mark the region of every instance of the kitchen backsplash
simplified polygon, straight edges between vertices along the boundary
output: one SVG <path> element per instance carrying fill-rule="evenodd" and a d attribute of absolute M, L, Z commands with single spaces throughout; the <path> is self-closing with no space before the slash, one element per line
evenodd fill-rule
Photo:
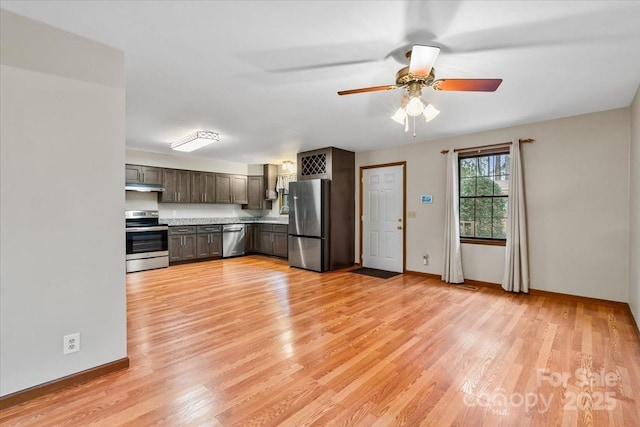
<path fill-rule="evenodd" d="M 158 198 L 157 193 L 151 192 L 125 191 L 125 210 L 158 210 Z"/>
<path fill-rule="evenodd" d="M 238 205 L 208 204 L 185 204 L 163 203 L 159 203 L 158 207 L 160 218 L 205 218 L 228 217 L 233 217 L 256 216 L 253 211 L 244 210 Z"/>

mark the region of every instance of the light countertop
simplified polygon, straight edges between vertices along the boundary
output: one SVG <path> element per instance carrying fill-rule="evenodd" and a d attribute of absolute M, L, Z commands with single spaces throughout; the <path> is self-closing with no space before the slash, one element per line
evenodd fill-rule
<path fill-rule="evenodd" d="M 202 225 L 231 224 L 246 223 L 256 223 L 279 224 L 288 225 L 288 217 L 222 217 L 220 218 L 160 218 L 159 223 L 171 226 Z"/>

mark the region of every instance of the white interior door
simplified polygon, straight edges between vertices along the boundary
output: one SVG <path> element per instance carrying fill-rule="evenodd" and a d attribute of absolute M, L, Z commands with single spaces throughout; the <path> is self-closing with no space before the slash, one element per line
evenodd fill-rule
<path fill-rule="evenodd" d="M 364 169 L 362 186 L 363 198 L 362 226 L 363 230 L 363 240 L 362 257 L 363 267 L 372 268 L 396 272 L 403 272 L 404 248 L 403 242 L 404 236 L 403 209 L 404 197 L 403 165 L 385 167 Z"/>

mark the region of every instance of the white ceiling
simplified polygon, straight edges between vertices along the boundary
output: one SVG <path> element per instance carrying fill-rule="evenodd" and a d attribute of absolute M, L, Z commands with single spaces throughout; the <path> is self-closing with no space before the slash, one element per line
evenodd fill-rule
<path fill-rule="evenodd" d="M 444 2 L 380 1 L 1 1 L 0 7 L 125 51 L 127 148 L 170 153 L 169 143 L 196 130 L 218 131 L 221 142 L 195 152 L 191 155 L 248 163 L 275 163 L 294 158 L 296 152 L 331 146 L 358 151 L 394 146 L 562 117 L 629 106 L 640 81 L 640 1 L 448 1 Z M 437 78 L 503 78 L 503 83 L 495 93 L 439 92 L 424 88 L 423 97 L 442 111 L 431 123 L 416 122 L 417 138 L 389 118 L 401 102 L 402 89 L 338 97 L 336 91 L 395 83 L 395 72 L 404 65 L 396 61 L 413 44 L 437 45 L 442 49 L 435 66 Z"/>

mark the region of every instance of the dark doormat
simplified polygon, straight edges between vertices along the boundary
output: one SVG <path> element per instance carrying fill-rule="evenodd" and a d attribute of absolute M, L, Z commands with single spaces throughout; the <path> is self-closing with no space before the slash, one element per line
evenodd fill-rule
<path fill-rule="evenodd" d="M 350 272 L 369 276 L 383 279 L 387 279 L 395 276 L 401 274 L 401 273 L 394 272 L 376 269 L 364 267 L 360 267 L 362 268 L 357 268 L 353 270 L 350 270 Z"/>

